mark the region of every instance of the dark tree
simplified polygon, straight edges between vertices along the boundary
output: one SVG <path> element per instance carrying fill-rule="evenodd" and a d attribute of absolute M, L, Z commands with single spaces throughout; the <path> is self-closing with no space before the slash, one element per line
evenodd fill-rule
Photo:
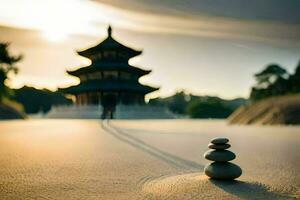
<path fill-rule="evenodd" d="M 290 88 L 291 88 L 293 93 L 299 93 L 300 91 L 300 60 L 296 68 L 295 72 L 290 78 Z"/>
<path fill-rule="evenodd" d="M 177 92 L 170 100 L 168 104 L 169 109 L 174 113 L 179 114 L 185 114 L 187 105 L 188 105 L 189 101 L 189 95 L 185 94 L 185 92 L 183 91 L 179 92 Z"/>
<path fill-rule="evenodd" d="M 235 110 L 225 105 L 221 101 L 217 100 L 212 100 L 204 101 L 199 99 L 190 103 L 187 108 L 187 112 L 191 118 L 210 118 L 221 119 L 226 118 Z"/>
<path fill-rule="evenodd" d="M 267 97 L 286 94 L 288 92 L 289 88 L 289 79 L 288 81 L 289 76 L 288 72 L 283 68 L 278 65 L 274 64 L 270 64 L 272 65 L 268 65 L 265 69 L 258 73 L 254 75 L 257 82 L 255 86 L 251 89 L 250 99 L 254 100 L 254 101 L 262 99 Z"/>
<path fill-rule="evenodd" d="M 3 100 L 3 97 L 7 96 L 9 93 L 9 88 L 5 85 L 5 81 L 8 77 L 8 74 L 12 72 L 15 73 L 17 73 L 17 68 L 15 67 L 15 63 L 19 62 L 22 58 L 22 56 L 21 55 L 17 56 L 14 56 L 10 55 L 8 47 L 9 47 L 9 43 L 0 43 L 0 102 L 4 101 Z"/>
<path fill-rule="evenodd" d="M 255 79 L 256 77 L 257 82 L 256 86 L 252 87 L 251 93 L 250 95 L 250 99 L 255 101 L 258 100 L 268 97 L 272 96 L 283 95 L 294 93 L 300 93 L 300 61 L 295 69 L 295 73 L 291 75 L 289 75 L 287 71 L 283 68 L 277 65 L 270 65 L 265 69 L 262 72 L 255 74 Z"/>
<path fill-rule="evenodd" d="M 254 75 L 257 82 L 257 87 L 262 88 L 266 88 L 268 87 L 279 79 L 285 79 L 289 77 L 289 75 L 287 71 L 283 68 L 278 65 L 274 64 L 270 64 L 272 65 L 269 65 L 262 71 Z"/>

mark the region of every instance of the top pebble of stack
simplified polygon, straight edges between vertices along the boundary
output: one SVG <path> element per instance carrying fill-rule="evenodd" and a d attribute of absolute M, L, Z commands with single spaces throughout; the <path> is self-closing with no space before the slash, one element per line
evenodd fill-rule
<path fill-rule="evenodd" d="M 212 142 L 210 143 L 218 145 L 219 144 L 225 144 L 229 142 L 229 139 L 225 138 L 216 138 L 210 141 Z"/>

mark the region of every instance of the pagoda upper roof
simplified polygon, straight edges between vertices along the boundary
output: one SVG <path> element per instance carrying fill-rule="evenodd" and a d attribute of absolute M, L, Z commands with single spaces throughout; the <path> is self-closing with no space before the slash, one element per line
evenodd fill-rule
<path fill-rule="evenodd" d="M 102 62 L 100 63 L 93 63 L 92 65 L 74 70 L 75 71 L 67 71 L 67 73 L 74 76 L 78 76 L 80 75 L 98 71 L 107 70 L 115 70 L 127 72 L 132 73 L 134 73 L 140 76 L 142 76 L 150 73 L 152 71 L 150 70 L 146 70 L 136 67 L 132 66 L 127 63 L 120 63 L 106 62 Z"/>
<path fill-rule="evenodd" d="M 74 94 L 86 92 L 101 91 L 124 91 L 128 92 L 128 91 L 140 93 L 145 94 L 158 90 L 159 88 L 143 85 L 136 81 L 120 80 L 89 80 L 85 81 L 80 83 L 80 84 L 66 88 L 60 88 L 59 90 L 65 93 Z"/>
<path fill-rule="evenodd" d="M 77 51 L 78 54 L 85 57 L 89 57 L 96 54 L 100 51 L 107 50 L 116 50 L 128 52 L 130 55 L 130 57 L 134 57 L 141 54 L 143 52 L 140 50 L 136 50 L 132 48 L 126 46 L 122 44 L 115 40 L 112 36 L 112 30 L 111 26 L 109 26 L 108 31 L 108 37 L 101 42 L 95 46 L 84 50 L 82 51 Z"/>

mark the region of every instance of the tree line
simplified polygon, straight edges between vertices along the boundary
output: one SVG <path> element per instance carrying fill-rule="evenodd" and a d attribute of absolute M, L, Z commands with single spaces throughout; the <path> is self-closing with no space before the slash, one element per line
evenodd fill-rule
<path fill-rule="evenodd" d="M 227 118 L 235 109 L 244 104 L 248 101 L 245 99 L 241 98 L 230 100 L 222 99 L 218 97 L 204 96 L 197 96 L 190 94 L 186 94 L 185 92 L 181 91 L 172 96 L 165 98 L 158 98 L 150 100 L 149 104 L 165 106 L 171 111 L 176 114 L 181 115 L 186 115 L 192 118 Z M 276 64 L 271 64 L 267 66 L 261 71 L 255 74 L 256 84 L 252 87 L 249 99 L 252 101 L 256 101 L 273 96 L 285 95 L 290 94 L 296 93 L 300 93 L 300 62 L 296 67 L 295 72 L 291 74 L 284 68 Z"/>
<path fill-rule="evenodd" d="M 179 116 L 188 116 L 192 118 L 202 118 L 204 119 L 209 118 L 213 118 L 217 119 L 226 118 L 238 107 L 246 103 L 247 100 L 242 98 L 238 98 L 230 100 L 223 99 L 219 97 L 213 96 L 199 96 L 187 93 L 183 91 L 180 91 L 171 96 L 164 98 L 159 98 L 151 99 L 149 102 L 150 105 L 162 106 L 166 107 L 175 114 Z"/>

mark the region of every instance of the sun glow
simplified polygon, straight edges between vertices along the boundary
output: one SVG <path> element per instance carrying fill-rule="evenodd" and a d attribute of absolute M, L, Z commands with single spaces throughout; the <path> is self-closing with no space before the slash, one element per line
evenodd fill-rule
<path fill-rule="evenodd" d="M 68 36 L 68 35 L 69 34 L 58 31 L 52 30 L 46 30 L 42 32 L 44 33 L 43 34 L 46 39 L 52 42 L 57 42 L 65 40 Z"/>
<path fill-rule="evenodd" d="M 70 0 L 60 1 L 54 0 L 50 2 L 47 2 L 48 13 L 44 15 L 40 15 L 43 19 L 44 24 L 40 24 L 39 28 L 43 34 L 46 39 L 53 42 L 58 42 L 67 39 L 70 34 L 75 33 L 79 30 L 79 27 L 77 22 L 82 23 L 82 21 L 80 17 L 79 19 L 77 14 L 81 5 L 81 1 L 75 0 Z M 73 5 L 72 9 L 68 9 L 68 5 Z M 86 21 L 85 25 L 88 22 Z"/>
<path fill-rule="evenodd" d="M 28 29 L 38 30 L 45 39 L 55 42 L 66 40 L 70 35 L 77 34 L 89 35 L 91 34 L 95 35 L 102 31 L 95 23 L 96 19 L 106 25 L 106 14 L 105 9 L 93 2 L 81 0 L 30 0 L 26 1 L 20 0 L 11 0 L 6 3 L 5 9 L 0 6 L 0 24 L 3 23 L 13 26 Z M 10 10 L 18 10 L 17 15 Z"/>

